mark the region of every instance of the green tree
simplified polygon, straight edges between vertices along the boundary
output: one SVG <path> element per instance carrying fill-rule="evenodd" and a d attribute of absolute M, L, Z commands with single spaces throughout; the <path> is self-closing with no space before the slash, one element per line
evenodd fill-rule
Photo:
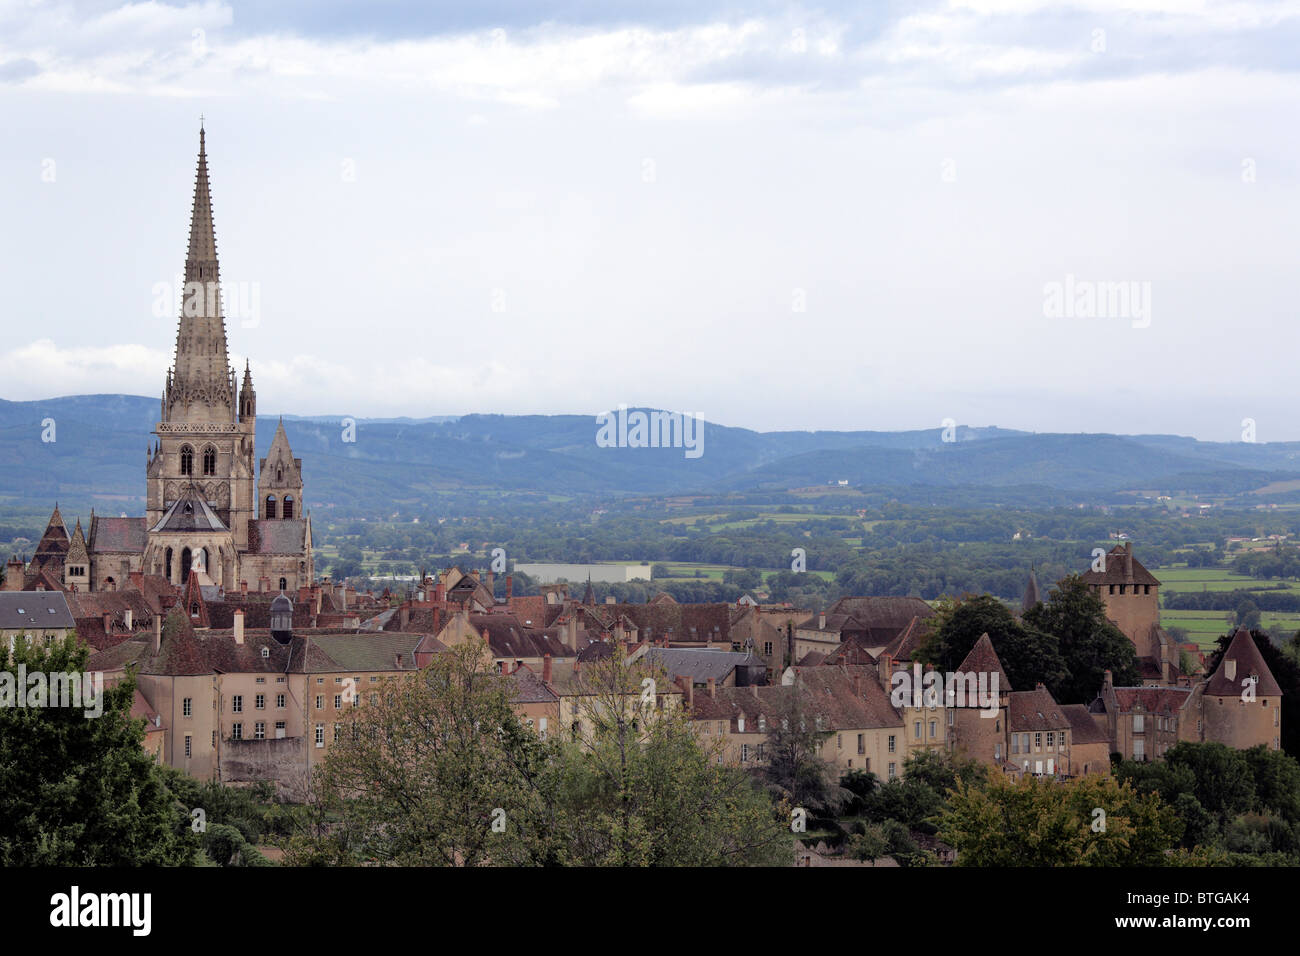
<path fill-rule="evenodd" d="M 167 786 L 167 777 L 151 755 L 144 751 L 144 720 L 129 717 L 136 682 L 130 677 L 104 691 L 102 715 L 87 718 L 84 708 L 0 706 L 0 864 L 7 866 L 56 865 L 101 866 L 186 865 L 194 859 L 198 841 L 184 825 L 189 823 Z M 16 683 L 17 667 L 25 664 L 27 674 L 84 674 L 88 651 L 72 634 L 64 640 L 47 645 L 19 638 L 12 652 L 0 645 L 0 679 Z"/>
<path fill-rule="evenodd" d="M 557 815 L 567 860 L 582 865 L 652 866 L 789 865 L 793 848 L 787 808 L 777 809 L 747 773 L 719 761 L 723 741 L 716 737 L 704 746 L 675 695 L 659 694 L 666 676 L 616 654 L 583 668 L 574 684 L 580 738 L 564 746 L 558 769 Z"/>
<path fill-rule="evenodd" d="M 956 671 L 982 635 L 987 633 L 1013 689 L 1030 690 L 1040 681 L 1049 687 L 1060 686 L 1069 675 L 1054 638 L 1033 626 L 1018 621 L 1006 606 L 990 595 L 979 595 L 956 602 L 946 601 L 941 604 L 932 623 L 930 636 L 919 652 L 920 658 L 944 672 Z"/>
<path fill-rule="evenodd" d="M 1167 852 L 1179 842 L 1183 827 L 1173 808 L 1163 803 L 1155 793 L 1143 794 L 1111 777 L 1091 776 L 1061 783 L 1027 776 L 1015 782 L 999 776 L 982 785 L 960 780 L 939 820 L 940 837 L 956 849 L 958 866 L 1149 866 L 1165 864 Z"/>
<path fill-rule="evenodd" d="M 338 862 L 449 866 L 552 861 L 546 808 L 536 789 L 543 772 L 548 747 L 519 722 L 512 706 L 510 679 L 495 672 L 484 643 L 473 639 L 434 657 L 432 664 L 411 679 L 386 682 L 377 699 L 350 711 L 342 732 L 319 769 L 313 786 L 323 814 L 315 820 L 317 826 L 290 843 L 287 853 L 290 862 Z"/>
<path fill-rule="evenodd" d="M 833 732 L 817 730 L 816 717 L 809 712 L 807 693 L 797 679 L 790 693 L 784 697 L 784 704 L 768 720 L 767 763 L 760 768 L 759 775 L 774 797 L 792 808 L 802 808 L 815 818 L 828 819 L 836 816 L 854 799 L 854 794 L 837 783 L 830 763 L 821 756 L 822 746 Z"/>
<path fill-rule="evenodd" d="M 1052 589 L 1046 602 L 1041 602 L 1022 616 L 1025 624 L 1054 638 L 1066 672 L 1058 681 L 1044 681 L 1059 704 L 1088 703 L 1096 697 L 1103 683 L 1105 670 L 1111 670 L 1116 686 L 1136 686 L 1141 682 L 1133 643 L 1107 618 L 1104 604 L 1079 575 L 1069 575 Z"/>

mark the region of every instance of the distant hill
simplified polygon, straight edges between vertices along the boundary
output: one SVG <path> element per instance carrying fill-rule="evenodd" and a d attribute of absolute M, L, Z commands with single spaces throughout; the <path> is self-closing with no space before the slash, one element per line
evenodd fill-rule
<path fill-rule="evenodd" d="M 888 432 L 762 432 L 707 423 L 701 457 L 688 459 L 681 448 L 604 448 L 595 443 L 597 427 L 591 415 L 515 416 L 479 414 L 421 419 L 357 419 L 354 443 L 345 441 L 341 416 L 285 417 L 285 426 L 295 454 L 304 459 L 308 506 L 350 513 L 379 512 L 397 502 L 418 504 L 440 493 L 468 491 L 612 496 L 785 490 L 847 481 L 851 487 L 1051 489 L 1097 500 L 1122 490 L 1164 489 L 1185 493 L 1240 494 L 1273 482 L 1300 479 L 1300 443 L 1215 443 L 1164 435 L 1038 434 L 993 428 L 959 427 L 954 442 L 943 442 L 941 429 Z M 31 402 L 0 402 L 0 498 L 10 509 L 47 508 L 54 499 L 92 503 L 102 511 L 138 514 L 142 510 L 145 451 L 159 413 L 159 399 L 125 395 L 81 395 Z M 266 454 L 275 419 L 266 416 L 258 432 L 258 455 Z M 42 442 L 42 420 L 54 419 L 56 441 Z"/>

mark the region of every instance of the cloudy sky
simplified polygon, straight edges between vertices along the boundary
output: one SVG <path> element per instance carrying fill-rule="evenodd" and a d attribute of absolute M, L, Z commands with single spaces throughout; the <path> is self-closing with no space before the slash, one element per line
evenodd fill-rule
<path fill-rule="evenodd" d="M 19 400 L 91 392 L 159 393 L 175 339 L 175 309 L 160 291 L 183 266 L 200 114 L 205 117 L 218 239 L 234 363 L 251 358 L 262 414 L 442 415 L 472 412 L 592 414 L 625 402 L 699 413 L 713 421 L 758 428 L 933 428 L 943 420 L 1045 431 L 1172 432 L 1235 441 L 1252 417 L 1260 440 L 1300 440 L 1295 279 L 1300 235 L 1300 0 L 1272 3 L 1195 0 L 948 0 L 934 3 L 624 2 L 209 2 L 184 4 L 0 0 L 0 284 L 7 296 L 0 332 L 0 397 Z M 1080 315 L 1098 284 L 1128 293 L 1118 315 Z"/>

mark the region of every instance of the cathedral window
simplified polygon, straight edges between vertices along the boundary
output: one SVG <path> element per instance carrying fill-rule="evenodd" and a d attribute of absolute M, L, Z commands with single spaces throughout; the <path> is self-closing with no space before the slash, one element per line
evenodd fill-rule
<path fill-rule="evenodd" d="M 286 519 L 293 518 L 294 506 L 294 501 L 293 496 L 287 494 L 283 500 L 282 517 Z"/>
<path fill-rule="evenodd" d="M 277 503 L 274 495 L 268 495 L 265 501 L 264 514 L 264 518 L 273 519 L 277 517 Z"/>
<path fill-rule="evenodd" d="M 208 446 L 203 453 L 203 460 L 202 467 L 204 476 L 211 476 L 216 474 L 216 449 L 212 446 Z"/>
<path fill-rule="evenodd" d="M 183 475 L 193 475 L 193 461 L 194 455 L 193 450 L 190 446 L 186 445 L 181 447 L 180 456 L 180 473 Z"/>

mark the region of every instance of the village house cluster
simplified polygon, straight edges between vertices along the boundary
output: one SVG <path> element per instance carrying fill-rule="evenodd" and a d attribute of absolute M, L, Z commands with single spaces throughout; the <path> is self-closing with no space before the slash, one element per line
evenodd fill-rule
<path fill-rule="evenodd" d="M 268 454 L 254 466 L 256 402 L 248 363 L 240 384 L 230 364 L 219 297 L 206 296 L 179 321 L 175 354 L 146 461 L 147 512 L 143 518 L 92 516 L 69 532 L 57 505 L 31 560 L 9 559 L 0 593 L 0 637 L 58 638 L 73 631 L 94 650 L 87 666 L 112 681 L 136 674 L 135 715 L 147 720 L 147 746 L 162 761 L 201 779 L 233 784 L 270 780 L 288 795 L 302 795 L 312 772 L 343 733 L 352 710 L 374 703 L 386 682 L 409 679 L 447 649 L 482 639 L 492 668 L 510 678 L 518 714 L 541 734 L 583 735 L 584 668 L 618 654 L 640 673 L 655 675 L 654 707 L 683 709 L 701 735 L 719 744 L 723 760 L 754 767 L 767 760 L 772 735 L 793 719 L 822 736 L 821 756 L 839 772 L 867 771 L 887 780 L 901 776 L 909 755 L 935 750 L 982 761 L 1006 774 L 1066 777 L 1109 773 L 1111 752 L 1137 760 L 1159 759 L 1177 741 L 1217 741 L 1239 748 L 1280 745 L 1281 691 L 1246 630 L 1238 631 L 1213 674 L 1184 672 L 1180 647 L 1159 626 L 1159 582 L 1124 543 L 1083 576 L 1137 650 L 1142 686 L 1115 687 L 1108 675 L 1091 704 L 1059 705 L 1044 686 L 1013 687 L 987 634 L 976 643 L 958 671 L 982 676 L 991 696 L 979 706 L 957 706 L 947 698 L 892 696 L 900 676 L 925 672 L 918 657 L 935 612 L 917 597 L 843 597 L 823 613 L 753 602 L 681 604 L 662 593 L 645 604 L 596 603 L 590 581 L 581 599 L 557 584 L 534 596 L 514 595 L 511 577 L 452 568 L 424 577 L 412 595 L 398 604 L 315 574 L 302 466 L 279 423 Z M 202 132 L 186 268 L 186 282 L 216 283 L 219 275 Z M 1040 599 L 1031 574 L 1025 607 Z"/>

